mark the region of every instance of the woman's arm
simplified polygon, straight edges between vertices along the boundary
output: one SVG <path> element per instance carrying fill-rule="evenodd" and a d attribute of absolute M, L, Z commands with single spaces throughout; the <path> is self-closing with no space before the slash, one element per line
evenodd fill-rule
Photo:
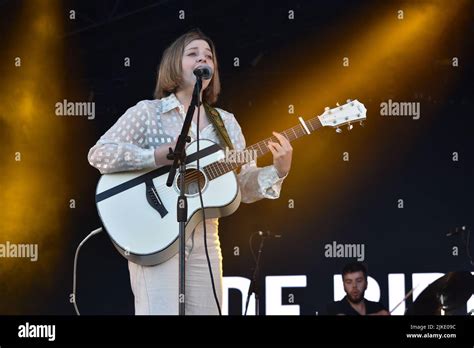
<path fill-rule="evenodd" d="M 275 199 L 279 198 L 283 181 L 287 177 L 280 178 L 274 165 L 263 167 L 258 167 L 254 161 L 243 166 L 240 172 L 237 176 L 241 192 L 242 202 L 245 203 L 251 203 L 264 198 L 271 199 Z"/>
<path fill-rule="evenodd" d="M 138 170 L 146 168 L 156 168 L 164 165 L 170 163 L 166 158 L 170 144 L 166 144 L 161 146 L 156 149 L 149 147 L 147 141 L 148 123 L 150 119 L 150 111 L 146 101 L 141 101 L 136 105 L 128 109 L 119 119 L 98 141 L 89 151 L 88 156 L 89 163 L 103 174 L 116 172 Z"/>
<path fill-rule="evenodd" d="M 244 165 L 237 176 L 241 192 L 242 203 L 251 203 L 264 198 L 271 199 L 275 199 L 279 198 L 282 184 L 288 173 L 283 173 L 284 177 L 279 177 L 278 171 L 274 164 L 266 167 L 257 167 L 255 160 L 249 163 Z M 225 122 L 226 128 L 232 140 L 235 150 L 240 151 L 244 150 L 246 146 L 246 143 L 240 126 L 233 115 L 228 113 Z"/>

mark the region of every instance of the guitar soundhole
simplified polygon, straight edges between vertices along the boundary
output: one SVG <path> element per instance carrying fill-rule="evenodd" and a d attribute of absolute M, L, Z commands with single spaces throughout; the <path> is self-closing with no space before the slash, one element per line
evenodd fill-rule
<path fill-rule="evenodd" d="M 194 195 L 199 194 L 199 187 L 203 190 L 206 182 L 206 178 L 202 172 L 195 169 L 187 169 L 185 175 L 184 186 L 185 184 L 185 195 Z M 178 192 L 180 187 L 182 175 L 179 175 L 177 181 L 177 186 Z"/>

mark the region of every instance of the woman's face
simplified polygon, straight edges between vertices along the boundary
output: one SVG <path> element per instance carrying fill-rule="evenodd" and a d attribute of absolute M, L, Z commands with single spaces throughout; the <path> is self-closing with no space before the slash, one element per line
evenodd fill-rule
<path fill-rule="evenodd" d="M 213 54 L 208 43 L 204 40 L 194 40 L 187 45 L 184 49 L 182 60 L 183 80 L 184 86 L 181 87 L 184 89 L 193 88 L 197 79 L 193 73 L 194 69 L 203 65 L 207 65 L 211 67 L 212 71 L 214 71 Z M 209 84 L 211 80 L 203 80 L 202 90 L 206 89 Z"/>

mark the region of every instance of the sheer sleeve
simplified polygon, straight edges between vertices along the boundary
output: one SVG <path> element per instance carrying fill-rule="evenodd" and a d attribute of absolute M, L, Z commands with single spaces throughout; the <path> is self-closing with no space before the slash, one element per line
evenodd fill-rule
<path fill-rule="evenodd" d="M 283 181 L 287 177 L 280 178 L 275 167 L 272 165 L 264 167 L 258 167 L 254 160 L 243 166 L 237 176 L 241 192 L 242 200 L 243 203 L 251 203 L 264 198 L 271 199 L 275 199 L 279 198 Z M 234 116 L 234 115 L 227 113 L 225 125 L 234 146 L 237 151 L 241 151 L 245 149 L 246 143 L 240 126 Z"/>
<path fill-rule="evenodd" d="M 147 135 L 150 116 L 150 112 L 145 101 L 141 101 L 134 106 L 128 109 L 118 120 L 97 142 L 89 151 L 88 156 L 89 163 L 103 174 L 124 171 L 140 170 L 146 168 L 156 168 L 154 156 L 154 148 L 149 147 L 147 141 Z"/>

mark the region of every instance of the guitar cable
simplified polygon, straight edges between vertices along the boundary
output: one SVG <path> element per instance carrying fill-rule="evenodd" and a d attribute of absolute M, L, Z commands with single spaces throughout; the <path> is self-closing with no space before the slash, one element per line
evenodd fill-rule
<path fill-rule="evenodd" d="M 77 304 L 76 286 L 77 266 L 77 261 L 80 249 L 87 240 L 91 237 L 103 231 L 102 227 L 100 227 L 91 232 L 86 238 L 85 237 L 78 246 L 76 250 L 74 259 L 73 276 L 73 287 L 72 298 L 71 300 L 74 306 L 76 312 L 79 317 L 80 313 Z"/>
<path fill-rule="evenodd" d="M 217 295 L 216 291 L 214 278 L 213 275 L 212 268 L 209 255 L 207 243 L 207 238 L 206 219 L 203 201 L 200 182 L 199 177 L 199 173 L 198 174 L 198 189 L 201 207 L 201 209 L 203 216 L 204 240 L 205 249 L 207 262 L 210 275 L 213 292 L 214 297 L 218 311 L 220 317 L 222 314 L 221 309 Z M 199 155 L 200 125 L 200 107 L 202 103 L 198 104 L 197 121 L 197 130 L 196 134 L 197 144 L 197 152 Z M 199 156 L 197 156 L 197 171 L 200 172 Z M 199 95 L 201 94 L 199 89 L 198 94 Z"/>

